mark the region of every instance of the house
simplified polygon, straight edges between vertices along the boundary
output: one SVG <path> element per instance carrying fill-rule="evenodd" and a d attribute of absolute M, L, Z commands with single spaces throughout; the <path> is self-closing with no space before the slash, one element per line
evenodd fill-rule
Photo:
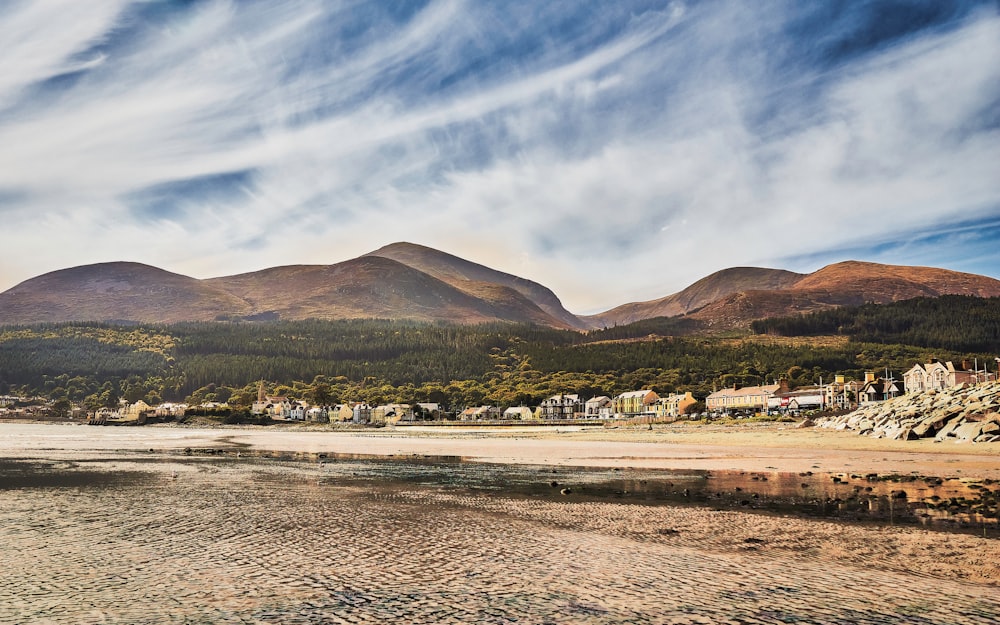
<path fill-rule="evenodd" d="M 103 424 L 110 420 L 114 420 L 121 419 L 122 415 L 118 410 L 113 410 L 108 407 L 101 407 L 95 411 L 90 420 L 91 423 Z"/>
<path fill-rule="evenodd" d="M 332 421 L 345 422 L 349 422 L 353 420 L 354 413 L 352 404 L 338 404 L 331 407 L 328 411 L 328 418 Z"/>
<path fill-rule="evenodd" d="M 122 417 L 126 419 L 138 419 L 141 414 L 154 412 L 154 409 L 142 400 L 139 401 L 127 406 L 122 413 Z"/>
<path fill-rule="evenodd" d="M 654 411 L 652 407 L 659 398 L 658 394 L 651 390 L 647 390 L 632 391 L 623 393 L 615 397 L 612 401 L 612 409 L 613 413 L 616 418 L 628 418 L 648 414 L 652 414 Z"/>
<path fill-rule="evenodd" d="M 163 403 L 155 408 L 154 414 L 159 417 L 179 417 L 183 416 L 188 408 L 188 404 L 178 403 Z"/>
<path fill-rule="evenodd" d="M 866 372 L 865 376 L 865 380 L 857 394 L 857 398 L 859 405 L 865 405 L 890 399 L 903 394 L 904 390 L 904 384 L 900 381 L 895 379 L 890 376 L 888 379 L 880 377 L 876 378 L 873 372 Z"/>
<path fill-rule="evenodd" d="M 856 404 L 858 395 L 864 383 L 860 381 L 845 381 L 845 376 L 836 374 L 834 382 L 825 385 L 824 392 L 824 406 L 829 408 L 840 409 L 846 409 L 850 408 Z"/>
<path fill-rule="evenodd" d="M 657 417 L 677 417 L 685 413 L 687 408 L 697 402 L 690 391 L 683 394 L 673 393 L 659 399 L 654 403 L 654 411 Z"/>
<path fill-rule="evenodd" d="M 400 415 L 400 421 L 414 421 L 433 420 L 441 418 L 441 411 L 440 404 L 432 402 L 417 402 L 410 407 Z"/>
<path fill-rule="evenodd" d="M 284 415 L 286 419 L 296 421 L 306 421 L 306 413 L 308 409 L 308 404 L 305 402 L 296 400 L 289 402 L 287 411 Z"/>
<path fill-rule="evenodd" d="M 372 415 L 373 407 L 366 403 L 354 403 L 351 408 L 352 416 L 350 420 L 356 423 L 370 423 L 372 420 Z"/>
<path fill-rule="evenodd" d="M 487 405 L 476 407 L 471 407 L 466 409 L 460 413 L 459 419 L 465 421 L 478 421 L 499 419 L 501 415 L 499 408 Z"/>
<path fill-rule="evenodd" d="M 267 415 L 276 419 L 288 419 L 288 414 L 292 408 L 292 404 L 288 397 L 282 396 L 259 396 L 257 401 L 253 402 L 251 409 L 251 414 L 256 415 Z"/>
<path fill-rule="evenodd" d="M 714 392 L 706 398 L 706 408 L 711 412 L 717 413 L 739 411 L 767 411 L 780 405 L 777 395 L 780 392 L 789 392 L 787 380 L 783 380 L 778 384 L 742 387 L 736 386 Z"/>
<path fill-rule="evenodd" d="M 561 394 L 552 396 L 542 401 L 540 405 L 542 419 L 573 419 L 583 412 L 584 407 L 579 395 L 573 394 Z"/>
<path fill-rule="evenodd" d="M 378 406 L 372 410 L 372 420 L 377 423 L 394 423 L 401 420 L 412 421 L 413 413 L 409 404 L 387 404 Z"/>
<path fill-rule="evenodd" d="M 534 420 L 534 412 L 529 408 L 522 406 L 517 407 L 510 407 L 505 410 L 502 418 L 505 420 L 513 420 L 517 421 Z"/>
<path fill-rule="evenodd" d="M 942 363 L 935 358 L 925 365 L 916 364 L 902 376 L 907 393 L 917 393 L 933 389 L 942 389 L 963 384 L 987 380 L 991 377 L 988 373 L 969 370 L 969 362 L 963 362 L 960 370 L 950 361 Z"/>
<path fill-rule="evenodd" d="M 610 419 L 613 415 L 613 403 L 612 399 L 606 396 L 598 396 L 585 401 L 585 411 L 584 416 L 588 419 Z"/>
<path fill-rule="evenodd" d="M 313 422 L 325 422 L 329 421 L 329 416 L 330 406 L 313 406 L 306 411 L 306 420 Z"/>
<path fill-rule="evenodd" d="M 440 419 L 442 412 L 440 404 L 435 402 L 417 402 L 411 414 L 411 420 L 417 420 L 418 418 L 429 419 Z"/>
<path fill-rule="evenodd" d="M 815 410 L 822 409 L 826 404 L 826 386 L 803 386 L 794 390 L 780 391 L 775 394 L 777 401 L 777 408 L 789 412 L 797 412 L 803 410 Z M 773 403 L 769 403 L 769 409 L 774 407 Z"/>

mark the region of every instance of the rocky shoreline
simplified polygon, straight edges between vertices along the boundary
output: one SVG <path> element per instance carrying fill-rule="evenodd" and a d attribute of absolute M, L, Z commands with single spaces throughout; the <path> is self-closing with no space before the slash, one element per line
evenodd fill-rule
<path fill-rule="evenodd" d="M 932 438 L 937 442 L 990 443 L 1000 442 L 1000 382 L 989 382 L 976 385 L 964 385 L 951 388 L 904 395 L 882 402 L 865 406 L 845 415 L 817 419 L 816 427 L 855 431 L 860 435 L 897 440 Z"/>

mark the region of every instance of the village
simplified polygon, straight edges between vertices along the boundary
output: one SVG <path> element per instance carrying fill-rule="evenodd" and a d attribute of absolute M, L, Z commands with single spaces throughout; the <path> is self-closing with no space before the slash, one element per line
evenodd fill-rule
<path fill-rule="evenodd" d="M 653 423 L 684 419 L 695 419 L 800 416 L 822 411 L 844 412 L 886 401 L 905 394 L 970 385 L 996 380 L 998 375 L 977 363 L 932 360 L 926 363 L 914 365 L 897 379 L 887 370 L 881 374 L 869 370 L 861 380 L 849 380 L 838 374 L 830 382 L 792 387 L 786 378 L 767 385 L 745 386 L 736 385 L 716 391 L 701 399 L 688 392 L 661 395 L 650 388 L 624 392 L 613 397 L 601 395 L 588 399 L 572 393 L 553 394 L 535 406 L 508 406 L 480 405 L 451 410 L 437 403 L 393 403 L 373 405 L 363 402 L 349 402 L 326 405 L 313 405 L 303 399 L 267 394 L 264 382 L 259 383 L 257 398 L 249 408 L 249 415 L 258 422 L 340 423 L 368 426 L 425 423 L 533 423 L 538 424 L 583 423 Z M 217 415 L 230 413 L 238 408 L 219 402 L 208 402 L 196 405 L 168 402 L 153 406 L 141 400 L 129 403 L 123 399 L 116 408 L 104 407 L 86 414 L 80 406 L 70 406 L 59 416 L 92 424 L 138 424 L 179 421 L 193 414 Z M 3 395 L 0 399 L 0 419 L 45 418 L 53 415 L 51 403 L 41 398 L 35 400 Z"/>

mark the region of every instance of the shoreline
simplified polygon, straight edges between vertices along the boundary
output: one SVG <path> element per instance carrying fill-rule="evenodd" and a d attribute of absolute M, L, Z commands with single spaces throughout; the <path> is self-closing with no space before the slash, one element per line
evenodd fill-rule
<path fill-rule="evenodd" d="M 107 427 L 48 424 L 0 423 L 0 455 L 21 455 L 44 451 L 183 450 L 187 448 L 245 448 L 260 451 L 315 454 L 356 454 L 387 457 L 410 456 L 457 457 L 469 462 L 570 467 L 615 467 L 619 468 L 801 472 L 907 474 L 929 476 L 1000 480 L 1000 446 L 991 444 L 962 444 L 874 439 L 850 433 L 793 427 L 786 424 L 753 424 L 733 426 L 685 424 L 658 425 L 651 429 L 527 429 L 497 431 L 473 427 L 462 431 L 404 428 L 349 430 L 326 426 L 221 426 L 215 427 L 160 425 L 137 427 Z"/>

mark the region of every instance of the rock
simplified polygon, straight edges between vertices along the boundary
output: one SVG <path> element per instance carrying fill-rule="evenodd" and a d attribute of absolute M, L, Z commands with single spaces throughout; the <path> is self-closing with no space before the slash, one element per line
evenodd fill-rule
<path fill-rule="evenodd" d="M 953 431 L 961 425 L 963 421 L 960 417 L 954 417 L 945 424 L 943 428 L 939 431 L 935 437 L 935 440 L 944 440 L 950 436 L 954 436 Z"/>
<path fill-rule="evenodd" d="M 900 440 L 908 440 L 934 435 L 935 441 L 954 440 L 985 442 L 1000 436 L 1000 429 L 994 430 L 992 426 L 984 429 L 973 424 L 994 424 L 1000 427 L 1000 383 L 992 382 L 974 386 L 970 385 L 901 396 L 884 402 L 867 405 L 846 415 L 818 419 L 814 425 L 839 430 L 852 430 L 861 435 Z M 803 423 L 798 427 L 808 427 Z"/>
<path fill-rule="evenodd" d="M 981 435 L 984 424 L 979 422 L 964 422 L 957 426 L 953 431 L 953 435 L 956 439 L 956 442 L 971 442 Z"/>
<path fill-rule="evenodd" d="M 936 413 L 934 413 L 920 421 L 914 428 L 913 430 L 917 437 L 922 437 L 933 431 L 934 432 L 940 429 L 947 419 L 947 415 Z"/>

